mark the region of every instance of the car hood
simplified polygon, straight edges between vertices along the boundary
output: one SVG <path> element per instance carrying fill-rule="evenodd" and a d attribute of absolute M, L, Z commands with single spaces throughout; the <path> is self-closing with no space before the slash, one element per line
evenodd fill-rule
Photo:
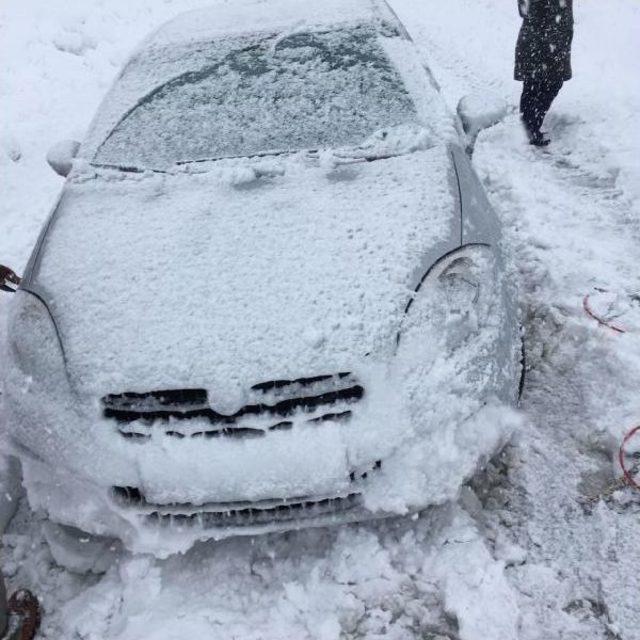
<path fill-rule="evenodd" d="M 203 387 L 215 391 L 219 411 L 230 412 L 242 405 L 247 386 L 270 380 L 357 370 L 364 360 L 391 354 L 400 320 L 414 287 L 433 260 L 460 243 L 460 222 L 451 157 L 444 146 L 384 160 L 336 166 L 290 161 L 286 168 L 273 160 L 269 172 L 247 162 L 217 164 L 205 172 L 170 175 L 106 173 L 70 179 L 42 244 L 30 285 L 47 302 L 64 347 L 68 378 L 79 393 L 96 395 L 158 389 Z"/>

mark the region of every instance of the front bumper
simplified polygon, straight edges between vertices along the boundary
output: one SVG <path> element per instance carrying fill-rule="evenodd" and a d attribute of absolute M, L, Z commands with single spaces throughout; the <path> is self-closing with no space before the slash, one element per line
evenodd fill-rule
<path fill-rule="evenodd" d="M 381 464 L 376 465 L 352 482 L 350 493 L 267 500 L 207 503 L 200 505 L 185 503 L 156 504 L 147 501 L 139 490 L 129 487 L 100 487 L 23 455 L 23 479 L 32 508 L 46 512 L 52 520 L 61 524 L 79 528 L 94 535 L 119 538 L 133 553 L 149 553 L 161 558 L 186 551 L 197 542 L 211 539 L 216 540 L 240 536 L 248 536 L 357 522 L 392 515 L 383 511 L 373 512 L 365 507 L 363 494 L 368 477 L 381 472 Z"/>
<path fill-rule="evenodd" d="M 163 556 L 188 549 L 196 541 L 336 524 L 384 516 L 384 509 L 370 510 L 365 506 L 364 491 L 382 472 L 382 458 L 391 456 L 409 425 L 401 419 L 398 403 L 373 393 L 334 400 L 330 394 L 315 394 L 324 401 L 313 404 L 303 395 L 304 404 L 288 416 L 286 429 L 281 428 L 283 418 L 261 410 L 266 406 L 290 410 L 281 398 L 267 398 L 263 407 L 251 403 L 232 424 L 219 425 L 209 410 L 179 418 L 175 406 L 168 417 L 153 406 L 153 420 L 118 421 L 99 404 L 94 410 L 30 393 L 14 396 L 14 388 L 7 397 L 11 424 L 15 425 L 14 442 L 23 461 L 24 481 L 32 507 L 46 512 L 53 521 L 98 535 L 119 537 L 130 550 Z M 369 391 L 385 381 L 381 370 L 382 381 L 371 375 L 362 383 Z M 263 437 L 257 437 L 245 422 L 264 429 Z M 353 382 L 340 378 L 340 385 L 347 386 Z M 345 408 L 352 415 L 344 421 Z"/>

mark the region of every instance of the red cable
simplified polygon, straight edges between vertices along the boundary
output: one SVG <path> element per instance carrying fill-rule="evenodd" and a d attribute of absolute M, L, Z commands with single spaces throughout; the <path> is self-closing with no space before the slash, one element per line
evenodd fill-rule
<path fill-rule="evenodd" d="M 631 474 L 630 470 L 626 468 L 625 459 L 625 452 L 624 450 L 626 445 L 636 434 L 640 432 L 640 424 L 627 433 L 623 440 L 619 450 L 619 462 L 623 472 L 625 480 L 630 486 L 640 491 L 640 484 L 637 483 Z"/>
<path fill-rule="evenodd" d="M 589 306 L 590 293 L 584 297 L 583 302 L 583 307 L 586 313 L 593 319 L 597 321 L 599 325 L 604 326 L 617 333 L 621 334 L 625 334 L 626 330 L 621 328 L 606 321 L 601 318 L 594 313 Z"/>

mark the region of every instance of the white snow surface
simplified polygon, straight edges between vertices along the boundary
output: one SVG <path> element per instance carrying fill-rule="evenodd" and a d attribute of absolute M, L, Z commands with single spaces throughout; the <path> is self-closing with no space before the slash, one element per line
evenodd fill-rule
<path fill-rule="evenodd" d="M 73 184 L 67 192 L 44 248 L 36 284 L 55 294 L 51 310 L 62 336 L 72 383 L 80 392 L 93 395 L 170 388 L 210 387 L 222 411 L 233 413 L 243 404 L 240 392 L 260 382 L 354 370 L 368 353 L 381 357 L 394 351 L 396 333 L 406 305 L 426 266 L 421 261 L 433 246 L 449 242 L 456 230 L 457 205 L 450 187 L 450 160 L 446 146 L 376 162 L 352 165 L 328 174 L 319 166 L 283 162 L 274 179 L 256 181 L 248 187 L 227 182 L 230 173 L 260 169 L 249 163 L 215 163 L 207 173 L 123 178 L 118 173 Z M 181 313 L 175 313 L 175 302 L 179 298 Z"/>
<path fill-rule="evenodd" d="M 213 3 L 209 6 L 184 13 L 164 25 L 148 38 L 146 44 L 152 46 L 165 46 L 205 40 L 216 36 L 245 33 L 288 30 L 330 28 L 340 25 L 378 24 L 384 20 L 393 21 L 392 14 L 380 0 L 323 0 L 323 2 L 306 2 L 302 0 L 236 0 L 232 2 L 223 2 Z"/>
<path fill-rule="evenodd" d="M 529 371 L 522 407 L 527 423 L 500 459 L 489 465 L 485 474 L 462 492 L 460 500 L 415 518 L 198 545 L 187 554 L 162 561 L 120 553 L 104 577 L 81 577 L 56 566 L 45 543 L 41 517 L 28 512 L 25 501 L 4 538 L 1 565 L 11 587 L 30 586 L 42 597 L 46 613 L 41 637 L 55 639 L 171 640 L 192 637 L 265 639 L 422 638 L 453 640 L 634 640 L 640 638 L 638 520 L 640 509 L 631 489 L 608 490 L 620 473 L 614 461 L 622 435 L 640 420 L 637 380 L 640 373 L 640 349 L 633 295 L 638 293 L 638 241 L 640 237 L 640 142 L 636 123 L 640 105 L 640 85 L 637 80 L 639 5 L 633 0 L 586 1 L 575 4 L 574 78 L 563 90 L 547 122 L 554 144 L 544 153 L 527 146 L 515 116 L 479 135 L 473 161 L 507 230 L 507 240 L 516 250 L 526 322 Z M 0 87 L 5 113 L 0 129 L 3 199 L 0 205 L 0 261 L 22 268 L 61 183 L 44 161 L 48 146 L 64 138 L 81 139 L 100 99 L 131 50 L 151 29 L 183 10 L 208 4 L 197 0 L 159 2 L 87 1 L 80 3 L 9 0 L 0 7 L 2 69 Z M 512 81 L 513 47 L 519 24 L 515 3 L 494 0 L 396 1 L 392 4 L 413 35 L 453 109 L 462 95 L 489 87 L 515 105 L 519 86 Z M 585 315 L 581 301 L 596 288 L 608 291 L 609 299 L 594 297 L 594 309 L 625 325 L 628 333 L 616 334 Z M 6 315 L 9 298 L 0 297 L 0 313 Z"/>

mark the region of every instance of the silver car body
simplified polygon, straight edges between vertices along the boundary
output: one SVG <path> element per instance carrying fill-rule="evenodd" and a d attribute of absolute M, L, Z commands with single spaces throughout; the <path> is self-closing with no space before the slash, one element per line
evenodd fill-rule
<path fill-rule="evenodd" d="M 464 151 L 456 118 L 451 115 L 402 27 L 384 3 L 363 1 L 306 3 L 284 0 L 261 16 L 249 0 L 229 8 L 188 13 L 155 32 L 135 53 L 101 106 L 56 206 L 41 235 L 12 308 L 5 381 L 5 407 L 11 443 L 21 459 L 30 502 L 55 521 L 97 534 L 120 537 L 131 549 L 163 555 L 186 549 L 197 540 L 348 522 L 416 510 L 454 497 L 464 479 L 505 440 L 517 392 L 519 344 L 513 285 L 502 250 L 500 225 Z M 220 81 L 244 90 L 259 58 L 237 58 L 238 42 L 250 50 L 259 42 L 260 56 L 293 56 L 296 64 L 316 66 L 315 55 L 333 56 L 332 43 L 347 48 L 354 28 L 386 60 L 353 67 L 366 76 L 373 65 L 398 78 L 411 102 L 412 122 L 394 122 L 363 143 L 325 144 L 361 121 L 357 111 L 340 112 L 333 133 L 318 132 L 304 121 L 293 124 L 286 149 L 263 148 L 267 115 L 227 112 L 217 120 L 221 152 L 201 155 L 210 143 L 210 105 L 198 100 Z M 184 121 L 204 127 L 176 152 Z M 261 82 L 278 83 L 280 69 L 255 70 Z M 385 93 L 367 100 L 389 100 L 389 114 L 404 105 Z M 282 109 L 295 109 L 296 102 L 285 92 Z M 326 57 L 318 73 L 339 67 Z M 182 109 L 167 115 L 163 100 Z M 182 101 L 183 85 L 198 86 Z M 287 119 L 274 115 L 274 131 Z M 341 49 L 343 57 L 353 63 L 351 50 Z M 304 146 L 315 135 L 323 144 Z M 373 104 L 370 118 L 383 118 Z M 162 132 L 147 132 L 160 120 Z M 188 114 L 202 107 L 202 119 Z"/>

